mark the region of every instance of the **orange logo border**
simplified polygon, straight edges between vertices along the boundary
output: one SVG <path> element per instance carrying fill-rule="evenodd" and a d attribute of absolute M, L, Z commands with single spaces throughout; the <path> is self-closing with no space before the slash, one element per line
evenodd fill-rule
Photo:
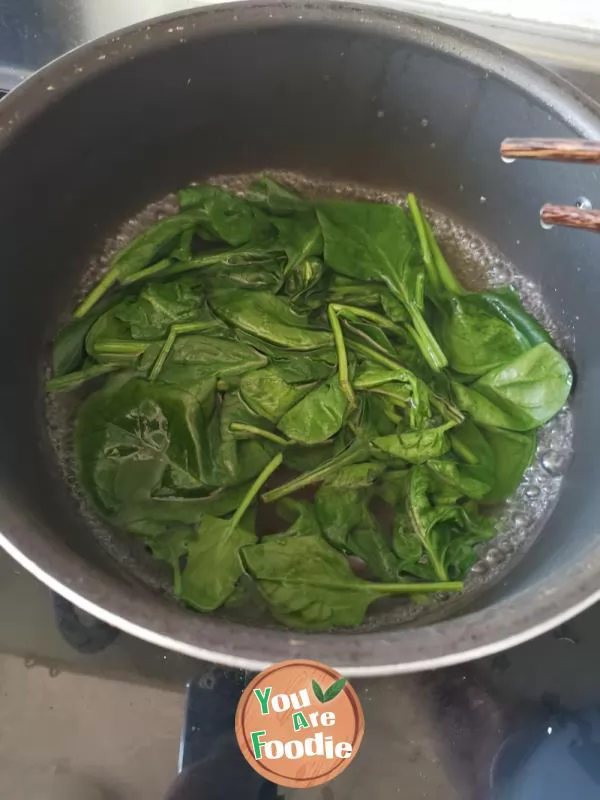
<path fill-rule="evenodd" d="M 255 759 L 245 718 L 251 701 L 257 702 L 254 690 L 276 673 L 294 667 L 307 668 L 324 673 L 333 681 L 340 679 L 342 675 L 332 668 L 320 662 L 310 660 L 297 659 L 275 663 L 258 675 L 246 686 L 237 708 L 235 722 L 235 731 L 239 746 L 244 756 L 253 769 L 267 779 L 276 784 L 292 788 L 309 788 L 327 783 L 339 775 L 352 761 L 357 753 L 363 738 L 365 726 L 362 706 L 354 688 L 347 682 L 342 691 L 351 704 L 354 720 L 354 734 L 348 740 L 352 746 L 352 755 L 342 760 L 338 759 L 328 772 L 303 778 L 294 778 L 276 770 L 276 766 L 281 762 L 277 761 L 272 762 Z M 271 762 L 273 766 L 265 766 Z"/>

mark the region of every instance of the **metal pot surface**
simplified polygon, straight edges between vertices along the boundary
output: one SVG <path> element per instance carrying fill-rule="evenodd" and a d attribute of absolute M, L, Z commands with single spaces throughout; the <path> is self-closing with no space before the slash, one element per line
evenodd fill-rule
<path fill-rule="evenodd" d="M 0 544 L 46 584 L 92 614 L 138 637 L 202 659 L 256 669 L 274 661 L 297 657 L 321 659 L 351 676 L 408 672 L 449 665 L 513 646 L 568 619 L 600 598 L 600 497 L 593 488 L 600 485 L 600 431 L 596 404 L 600 391 L 599 317 L 595 301 L 600 295 L 600 237 L 568 230 L 543 231 L 537 217 L 544 201 L 572 203 L 580 195 L 598 199 L 598 173 L 592 167 L 525 163 L 509 167 L 497 156 L 500 140 L 508 135 L 600 138 L 600 109 L 565 82 L 510 52 L 472 35 L 409 15 L 368 7 L 331 3 L 246 3 L 203 8 L 138 25 L 70 52 L 31 77 L 0 103 L 0 240 L 2 244 L 2 343 Z M 574 451 L 558 502 L 535 543 L 503 578 L 455 608 L 450 618 L 412 626 L 389 626 L 369 631 L 308 634 L 252 626 L 190 612 L 137 578 L 133 560 L 116 557 L 94 534 L 94 526 L 82 515 L 57 467 L 45 423 L 43 369 L 52 335 L 92 254 L 135 212 L 187 182 L 216 174 L 255 171 L 272 168 L 393 190 L 411 189 L 432 206 L 465 223 L 500 249 L 525 275 L 540 284 L 553 317 L 570 332 L 577 383 L 571 404 L 575 422 Z"/>

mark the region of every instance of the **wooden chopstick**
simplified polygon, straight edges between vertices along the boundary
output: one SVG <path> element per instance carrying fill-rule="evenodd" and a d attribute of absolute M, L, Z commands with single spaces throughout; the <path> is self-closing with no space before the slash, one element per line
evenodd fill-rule
<path fill-rule="evenodd" d="M 600 141 L 581 139 L 526 138 L 507 138 L 501 142 L 500 153 L 505 160 L 526 159 L 546 160 L 588 164 L 600 164 Z M 542 223 L 550 226 L 557 225 L 586 230 L 600 233 L 600 210 L 596 210 L 574 206 L 547 204 L 542 207 L 540 215 Z"/>
<path fill-rule="evenodd" d="M 543 223 L 550 225 L 558 225 L 576 228 L 596 232 L 600 232 L 600 210 L 581 209 L 576 207 L 561 205 L 547 204 L 543 206 L 540 216 Z"/>
<path fill-rule="evenodd" d="M 518 158 L 583 163 L 600 164 L 600 141 L 581 139 L 524 138 L 507 138 L 501 143 L 500 150 L 501 156 L 506 159 L 514 159 Z"/>

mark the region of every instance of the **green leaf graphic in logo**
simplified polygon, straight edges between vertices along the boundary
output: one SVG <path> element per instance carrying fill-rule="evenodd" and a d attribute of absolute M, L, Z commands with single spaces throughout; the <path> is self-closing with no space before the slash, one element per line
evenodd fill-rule
<path fill-rule="evenodd" d="M 323 693 L 323 690 L 317 682 L 317 681 L 313 679 L 312 684 L 313 692 L 319 702 L 326 703 L 336 698 L 340 694 L 347 682 L 347 678 L 341 678 L 332 683 Z"/>
<path fill-rule="evenodd" d="M 322 703 L 326 702 L 325 701 L 325 697 L 323 691 L 317 681 L 313 679 L 312 682 L 312 686 L 313 692 L 317 700 L 318 700 Z"/>
<path fill-rule="evenodd" d="M 324 702 L 328 702 L 332 700 L 340 694 L 347 682 L 347 678 L 342 678 L 335 681 L 326 691 L 324 697 Z"/>

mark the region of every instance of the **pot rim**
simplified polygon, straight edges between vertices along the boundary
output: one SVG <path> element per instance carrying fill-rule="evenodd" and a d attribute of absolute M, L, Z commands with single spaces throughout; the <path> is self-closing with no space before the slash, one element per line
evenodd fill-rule
<path fill-rule="evenodd" d="M 258 671 L 274 661 L 294 658 L 313 658 L 324 661 L 351 677 L 399 674 L 444 667 L 486 656 L 517 645 L 558 626 L 600 600 L 600 559 L 592 557 L 540 585 L 534 584 L 492 607 L 422 627 L 361 633 L 310 633 L 253 628 L 213 617 L 194 614 L 147 591 L 134 588 L 111 577 L 73 553 L 56 548 L 39 523 L 27 525 L 5 497 L 0 497 L 0 515 L 6 528 L 0 535 L 0 546 L 35 577 L 85 611 L 111 625 L 148 642 L 199 659 Z M 359 32 L 366 27 L 387 36 L 418 43 L 464 60 L 525 91 L 534 91 L 537 99 L 566 121 L 579 137 L 600 139 L 600 107 L 561 78 L 509 50 L 470 33 L 411 14 L 383 8 L 332 2 L 280 4 L 279 2 L 233 3 L 186 10 L 139 23 L 78 47 L 42 68 L 9 94 L 0 105 L 0 149 L 41 111 L 78 85 L 134 56 L 158 47 L 175 46 L 182 33 L 187 38 L 288 24 L 341 26 Z M 594 555 L 600 551 L 600 541 L 593 549 Z"/>

